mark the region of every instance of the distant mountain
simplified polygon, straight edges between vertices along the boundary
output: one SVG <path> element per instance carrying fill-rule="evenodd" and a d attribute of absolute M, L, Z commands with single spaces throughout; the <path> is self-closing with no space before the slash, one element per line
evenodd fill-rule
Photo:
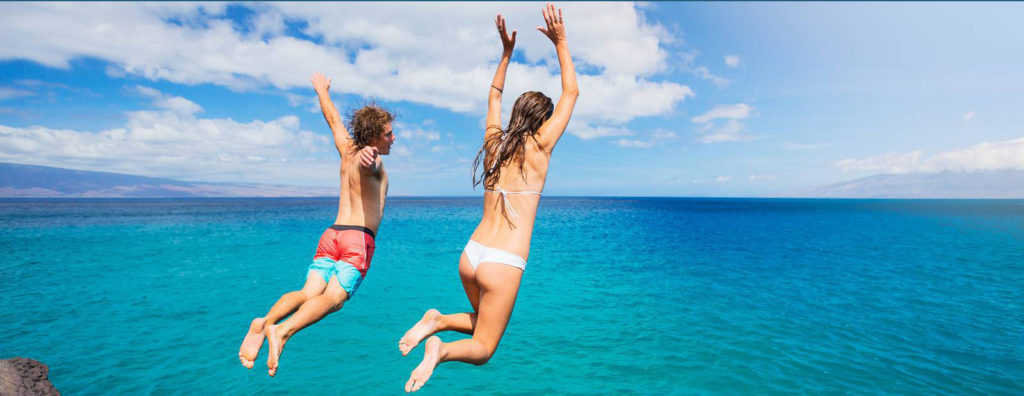
<path fill-rule="evenodd" d="M 896 174 L 877 175 L 818 187 L 796 192 L 785 196 L 832 198 L 1024 198 L 1024 170 L 1000 170 L 999 171 L 953 172 Z"/>
<path fill-rule="evenodd" d="M 0 163 L 0 198 L 62 198 L 81 197 L 104 198 L 173 198 L 196 197 L 297 197 L 338 195 L 337 189 L 328 188 L 315 188 L 279 185 L 224 183 L 201 183 L 106 172 L 85 171 L 51 167 L 5 163 Z"/>

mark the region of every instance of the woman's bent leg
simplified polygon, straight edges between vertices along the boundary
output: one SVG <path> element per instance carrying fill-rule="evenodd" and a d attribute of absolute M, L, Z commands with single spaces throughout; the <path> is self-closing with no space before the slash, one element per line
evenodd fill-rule
<path fill-rule="evenodd" d="M 420 321 L 408 330 L 399 341 L 399 348 L 403 355 L 407 355 L 412 350 L 425 338 L 442 331 L 456 331 L 472 335 L 476 320 L 476 313 L 459 313 L 444 315 L 435 309 L 429 309 L 424 314 Z M 467 296 L 474 311 L 478 308 L 480 290 L 475 279 L 475 272 L 464 253 L 460 257 L 459 272 Z"/>
<path fill-rule="evenodd" d="M 451 361 L 459 361 L 479 365 L 486 363 L 493 355 L 507 326 L 514 306 L 523 272 L 518 268 L 503 264 L 493 263 L 482 263 L 477 267 L 476 280 L 481 290 L 476 322 L 472 339 L 461 340 L 450 343 L 442 343 L 439 338 L 433 336 L 429 339 L 425 348 L 424 359 L 412 373 L 406 385 L 406 392 L 417 391 L 430 377 L 435 367 L 442 362 Z"/>

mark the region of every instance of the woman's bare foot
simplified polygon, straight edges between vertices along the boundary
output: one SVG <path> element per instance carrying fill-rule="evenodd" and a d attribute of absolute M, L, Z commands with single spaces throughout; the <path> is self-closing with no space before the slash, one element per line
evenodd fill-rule
<path fill-rule="evenodd" d="M 430 378 L 434 370 L 439 363 L 442 352 L 443 344 L 439 337 L 435 336 L 431 336 L 426 342 L 425 346 L 424 357 L 422 361 L 413 371 L 405 387 L 406 392 L 414 392 L 420 389 Z"/>
<path fill-rule="evenodd" d="M 243 366 L 250 369 L 254 366 L 255 360 L 258 356 L 259 351 L 262 346 L 264 339 L 264 318 L 256 318 L 251 323 L 249 331 L 243 339 L 239 352 L 239 358 Z"/>
<path fill-rule="evenodd" d="M 404 357 L 421 342 L 426 337 L 435 333 L 437 324 L 441 317 L 441 313 L 435 309 L 428 309 L 421 320 L 408 330 L 398 343 L 400 350 Z"/>

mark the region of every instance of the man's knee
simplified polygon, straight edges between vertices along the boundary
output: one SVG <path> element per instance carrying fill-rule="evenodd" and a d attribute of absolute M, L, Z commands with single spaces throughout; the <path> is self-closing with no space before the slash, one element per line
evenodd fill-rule
<path fill-rule="evenodd" d="M 340 309 L 348 298 L 348 294 L 344 290 L 339 288 L 338 290 L 328 290 L 325 294 L 329 299 L 331 306 L 331 312 L 334 312 Z"/>
<path fill-rule="evenodd" d="M 296 293 L 306 300 L 312 299 L 313 298 L 321 294 L 321 291 L 305 288 L 294 293 Z"/>

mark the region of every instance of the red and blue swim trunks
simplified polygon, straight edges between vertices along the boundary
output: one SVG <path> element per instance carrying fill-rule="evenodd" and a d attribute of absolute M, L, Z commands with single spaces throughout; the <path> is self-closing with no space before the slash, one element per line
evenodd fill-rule
<path fill-rule="evenodd" d="M 373 231 L 363 226 L 341 225 L 333 225 L 324 231 L 318 244 L 312 263 L 309 268 L 309 274 L 315 273 L 329 283 L 331 276 L 336 277 L 342 287 L 348 294 L 350 299 L 358 288 L 366 274 L 371 262 L 375 247 L 374 241 L 375 235 Z"/>

